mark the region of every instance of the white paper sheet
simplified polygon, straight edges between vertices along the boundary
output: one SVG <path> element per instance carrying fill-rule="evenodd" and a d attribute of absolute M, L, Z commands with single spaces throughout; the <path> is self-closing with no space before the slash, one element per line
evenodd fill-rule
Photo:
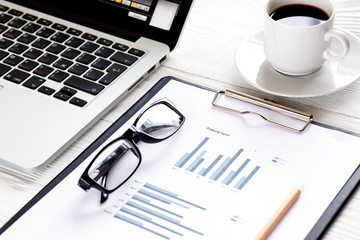
<path fill-rule="evenodd" d="M 301 181 L 303 185 L 300 198 L 273 233 L 270 239 L 303 239 L 322 214 L 359 163 L 360 139 L 344 133 L 313 125 L 301 134 L 291 132 L 272 126 L 253 116 L 241 116 L 214 108 L 211 104 L 214 93 L 187 85 L 176 81 L 171 81 L 149 103 L 167 96 L 187 118 L 181 130 L 166 141 L 155 144 L 138 143 L 143 157 L 143 161 L 140 168 L 130 180 L 110 197 L 104 205 L 99 205 L 100 196 L 98 190 L 92 190 L 87 193 L 77 186 L 78 179 L 95 153 L 86 160 L 58 185 L 9 228 L 0 238 L 4 239 L 192 239 L 253 239 L 267 221 L 294 187 Z M 110 140 L 122 134 L 132 123 L 133 118 L 109 139 Z M 156 200 L 156 196 L 162 198 L 166 203 Z"/>

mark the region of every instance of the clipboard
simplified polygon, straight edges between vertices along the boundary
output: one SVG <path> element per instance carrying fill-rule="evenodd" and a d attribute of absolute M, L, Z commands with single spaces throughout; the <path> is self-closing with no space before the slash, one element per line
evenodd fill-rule
<path fill-rule="evenodd" d="M 238 114 L 250 113 L 246 111 L 231 110 L 231 108 L 218 102 L 219 95 L 225 94 L 230 94 L 233 99 L 234 95 L 238 100 L 247 99 L 249 104 L 259 103 L 261 109 L 271 101 L 253 98 L 250 96 L 239 94 L 230 90 L 226 91 L 218 91 L 191 83 L 184 80 L 169 76 L 161 79 L 157 84 L 140 99 L 122 116 L 115 122 L 96 140 L 66 168 L 30 201 L 8 222 L 0 229 L 0 235 L 13 224 L 47 194 L 70 174 L 86 159 L 119 129 L 126 123 L 145 105 L 161 90 L 171 82 L 174 81 L 210 92 L 214 94 L 213 102 L 208 104 L 226 111 L 234 112 Z M 349 199 L 356 190 L 360 183 L 360 168 L 357 166 L 334 198 L 309 232 L 305 239 L 317 239 L 321 238 Z M 281 131 L 293 131 L 300 135 L 310 125 L 316 125 L 321 127 L 338 131 L 343 131 L 314 121 L 311 114 L 304 113 L 278 105 L 270 102 L 269 107 L 265 106 L 270 112 L 279 109 L 281 115 L 285 111 L 285 116 L 291 118 L 295 115 L 296 120 L 303 124 L 301 128 L 293 128 L 277 122 L 270 119 L 270 124 L 280 127 Z M 255 114 L 264 120 L 269 123 L 268 118 L 263 116 L 256 112 L 251 114 Z M 347 134 L 358 136 L 349 132 Z"/>

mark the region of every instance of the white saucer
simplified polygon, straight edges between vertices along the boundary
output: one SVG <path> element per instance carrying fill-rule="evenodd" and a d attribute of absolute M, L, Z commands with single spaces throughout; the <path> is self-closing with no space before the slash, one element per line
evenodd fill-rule
<path fill-rule="evenodd" d="M 317 71 L 311 74 L 305 76 L 293 77 L 281 74 L 273 69 L 266 60 L 263 51 L 263 31 L 261 30 L 256 32 L 242 42 L 235 52 L 235 62 L 238 69 L 245 80 L 255 87 L 265 92 L 280 96 L 293 97 L 314 97 L 332 93 L 341 90 L 355 81 L 360 78 L 360 40 L 354 35 L 343 30 L 348 35 L 350 42 L 350 50 L 347 56 L 341 60 L 336 62 L 327 62 Z"/>

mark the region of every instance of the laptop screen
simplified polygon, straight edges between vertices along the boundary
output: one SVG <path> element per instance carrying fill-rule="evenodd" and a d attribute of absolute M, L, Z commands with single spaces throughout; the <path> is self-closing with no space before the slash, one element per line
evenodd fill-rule
<path fill-rule="evenodd" d="M 125 0 L 99 0 L 111 4 L 115 7 L 123 8 L 127 14 L 128 17 L 136 19 L 142 21 L 146 24 L 154 27 L 169 31 L 171 27 L 180 5 L 182 1 L 178 0 L 171 1 L 163 0 L 156 1 L 154 0 L 139 0 L 135 1 Z"/>
<path fill-rule="evenodd" d="M 133 41 L 142 36 L 147 37 L 165 43 L 172 49 L 175 47 L 191 5 L 192 0 L 58 0 L 54 1 L 42 0 L 9 0 L 9 1 L 35 9 L 52 15 L 82 24 L 86 26 L 125 38 Z"/>

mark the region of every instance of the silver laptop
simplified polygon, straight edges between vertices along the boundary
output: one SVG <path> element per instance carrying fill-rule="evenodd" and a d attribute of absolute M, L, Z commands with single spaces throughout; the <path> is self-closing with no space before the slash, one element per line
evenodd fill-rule
<path fill-rule="evenodd" d="M 20 0 L 4 1 L 0 0 L 0 168 L 29 173 L 39 170 L 55 158 L 130 91 L 148 74 L 161 64 L 176 45 L 193 0 L 58 0 L 54 1 L 42 0 Z"/>

